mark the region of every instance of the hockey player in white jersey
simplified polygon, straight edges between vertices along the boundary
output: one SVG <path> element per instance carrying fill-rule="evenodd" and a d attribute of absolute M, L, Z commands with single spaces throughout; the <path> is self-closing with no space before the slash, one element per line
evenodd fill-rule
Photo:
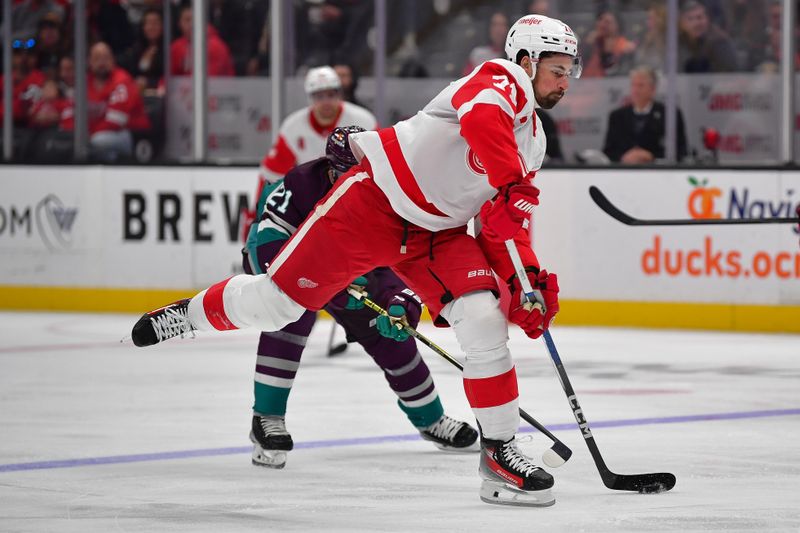
<path fill-rule="evenodd" d="M 283 177 L 288 171 L 296 166 L 324 156 L 327 138 L 337 126 L 359 126 L 367 130 L 375 130 L 378 126 L 376 117 L 367 109 L 343 100 L 341 80 L 335 70 L 328 65 L 309 69 L 304 81 L 304 90 L 309 100 L 309 105 L 288 115 L 280 125 L 278 138 L 262 160 L 259 169 L 259 181 L 254 199 L 258 200 L 265 185 L 274 183 Z M 244 240 L 248 233 L 250 224 L 255 219 L 256 213 L 254 204 L 252 210 L 244 213 Z"/>
<path fill-rule="evenodd" d="M 262 161 L 260 167 L 260 177 L 268 183 L 273 183 L 284 176 L 289 170 L 295 166 L 323 156 L 328 136 L 338 126 L 359 126 L 367 130 L 374 130 L 378 126 L 376 117 L 367 109 L 344 100 L 340 78 L 331 66 L 323 66 L 310 69 L 305 77 L 304 89 L 309 99 L 309 106 L 292 113 L 285 118 L 280 127 L 278 138 Z"/>
<path fill-rule="evenodd" d="M 496 298 L 497 286 L 492 271 L 509 284 L 512 294 L 509 319 L 533 338 L 538 338 L 558 313 L 558 284 L 556 276 L 541 268 L 530 244 L 528 223 L 539 192 L 531 182 L 543 159 L 546 141 L 534 107 L 552 108 L 566 94 L 571 78 L 581 75 L 575 35 L 566 24 L 548 17 L 529 15 L 518 20 L 509 31 L 506 44 L 507 59 L 489 60 L 446 88 L 415 116 L 383 130 L 352 135 L 350 143 L 360 163 L 342 176 L 260 276 L 233 276 L 192 297 L 145 314 L 133 328 L 132 339 L 139 346 L 151 345 L 193 330 L 227 330 L 254 326 L 271 332 L 297 319 L 305 309 L 316 310 L 359 275 L 378 266 L 389 265 L 426 304 L 437 326 L 451 326 L 465 355 L 464 390 L 481 428 L 480 497 L 485 502 L 526 506 L 553 505 L 553 478 L 517 449 L 514 436 L 518 428 L 518 388 L 513 360 L 507 347 L 508 325 Z M 523 294 L 503 242 L 512 239 L 520 252 L 531 284 L 541 292 L 545 310 L 523 305 Z M 466 224 L 479 215 L 481 230 L 476 238 L 467 234 Z"/>

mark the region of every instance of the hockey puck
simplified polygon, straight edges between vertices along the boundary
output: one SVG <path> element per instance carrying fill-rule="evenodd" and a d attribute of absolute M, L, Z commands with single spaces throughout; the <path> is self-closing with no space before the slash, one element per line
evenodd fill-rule
<path fill-rule="evenodd" d="M 641 494 L 654 494 L 666 491 L 666 487 L 661 483 L 656 482 L 656 483 L 647 484 L 639 488 L 638 492 Z"/>
<path fill-rule="evenodd" d="M 565 459 L 560 456 L 551 448 L 545 451 L 542 456 L 542 459 L 546 466 L 553 468 L 556 468 L 561 466 L 565 463 Z"/>

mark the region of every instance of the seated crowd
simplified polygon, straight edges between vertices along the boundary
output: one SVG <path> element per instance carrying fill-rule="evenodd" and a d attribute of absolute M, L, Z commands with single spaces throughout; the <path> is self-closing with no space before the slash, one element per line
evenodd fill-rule
<path fill-rule="evenodd" d="M 87 67 L 90 157 L 103 162 L 127 160 L 133 156 L 137 139 L 163 135 L 165 57 L 169 59 L 170 75 L 183 76 L 192 74 L 192 12 L 191 1 L 171 2 L 172 40 L 165 54 L 162 0 L 142 0 L 124 3 L 110 0 L 88 0 L 87 5 L 90 48 Z M 15 128 L 15 158 L 19 160 L 67 160 L 72 153 L 73 97 L 76 73 L 73 52 L 74 3 L 68 0 L 15 0 L 12 13 L 13 120 Z M 774 0 L 680 0 L 677 71 L 684 73 L 776 72 L 780 63 L 781 2 Z M 628 75 L 637 70 L 632 84 L 644 85 L 663 73 L 666 54 L 666 3 L 633 2 L 623 17 L 605 1 L 570 5 L 581 10 L 583 25 L 573 27 L 579 33 L 585 78 Z M 371 62 L 365 31 L 374 17 L 373 0 L 307 0 L 293 3 L 295 68 L 301 75 L 307 68 L 321 64 L 335 64 L 348 99 L 354 101 L 359 67 Z M 240 0 L 210 0 L 206 31 L 209 76 L 266 76 L 269 71 L 269 3 Z M 466 74 L 479 62 L 504 55 L 503 40 L 510 23 L 523 13 L 533 12 L 570 20 L 562 4 L 547 0 L 519 1 L 514 12 L 498 10 L 492 2 L 479 3 L 475 13 L 485 24 L 485 43 L 470 50 L 454 51 L 453 63 Z M 612 115 L 608 121 L 641 129 L 644 111 L 660 117 L 663 111 L 657 102 L 622 115 Z M 603 150 L 612 161 L 631 162 L 643 157 L 606 144 Z M 552 118 L 542 117 L 554 134 L 554 160 L 562 159 Z M 794 63 L 800 68 L 800 49 Z M 388 54 L 396 52 L 390 41 Z"/>
<path fill-rule="evenodd" d="M 164 36 L 163 13 L 160 2 L 150 0 L 128 4 L 125 9 L 118 1 L 90 0 L 87 4 L 89 44 L 87 63 L 87 115 L 89 135 L 89 158 L 94 161 L 109 162 L 132 160 L 136 138 L 163 136 L 164 56 Z M 73 151 L 75 64 L 73 53 L 73 3 L 65 0 L 22 0 L 14 3 L 12 14 L 12 107 L 14 130 L 14 159 L 21 161 L 64 161 L 70 158 Z M 243 7 L 245 2 L 212 2 L 209 14 L 208 37 L 209 75 L 214 76 L 232 76 L 238 74 L 258 74 L 258 42 L 265 27 L 267 4 L 262 2 L 256 17 L 248 23 L 246 15 L 234 25 L 234 19 L 244 15 L 241 9 L 233 14 L 232 6 Z M 190 42 L 192 25 L 191 2 L 184 2 L 174 9 L 176 26 L 169 52 L 172 76 L 190 75 L 192 71 Z M 234 54 L 221 36 L 224 32 L 236 36 L 239 49 L 252 57 Z M 4 112 L 0 92 L 0 123 Z M 252 47 L 243 42 L 249 35 Z"/>

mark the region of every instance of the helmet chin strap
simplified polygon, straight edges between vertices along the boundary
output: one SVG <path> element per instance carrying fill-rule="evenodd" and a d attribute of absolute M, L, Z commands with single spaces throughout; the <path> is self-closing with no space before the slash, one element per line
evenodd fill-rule
<path fill-rule="evenodd" d="M 537 70 L 538 58 L 534 58 L 532 54 L 530 53 L 529 52 L 528 57 L 530 61 L 531 71 L 531 73 L 530 78 L 532 82 L 535 78 Z"/>

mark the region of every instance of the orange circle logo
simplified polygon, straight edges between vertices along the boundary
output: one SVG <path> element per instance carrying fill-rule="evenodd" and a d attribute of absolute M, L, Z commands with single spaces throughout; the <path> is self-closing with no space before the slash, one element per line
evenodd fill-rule
<path fill-rule="evenodd" d="M 713 187 L 709 188 L 703 187 L 696 187 L 688 197 L 688 210 L 692 218 L 699 219 L 720 219 L 722 215 L 715 211 L 715 199 L 721 196 L 722 192 L 719 188 Z"/>

